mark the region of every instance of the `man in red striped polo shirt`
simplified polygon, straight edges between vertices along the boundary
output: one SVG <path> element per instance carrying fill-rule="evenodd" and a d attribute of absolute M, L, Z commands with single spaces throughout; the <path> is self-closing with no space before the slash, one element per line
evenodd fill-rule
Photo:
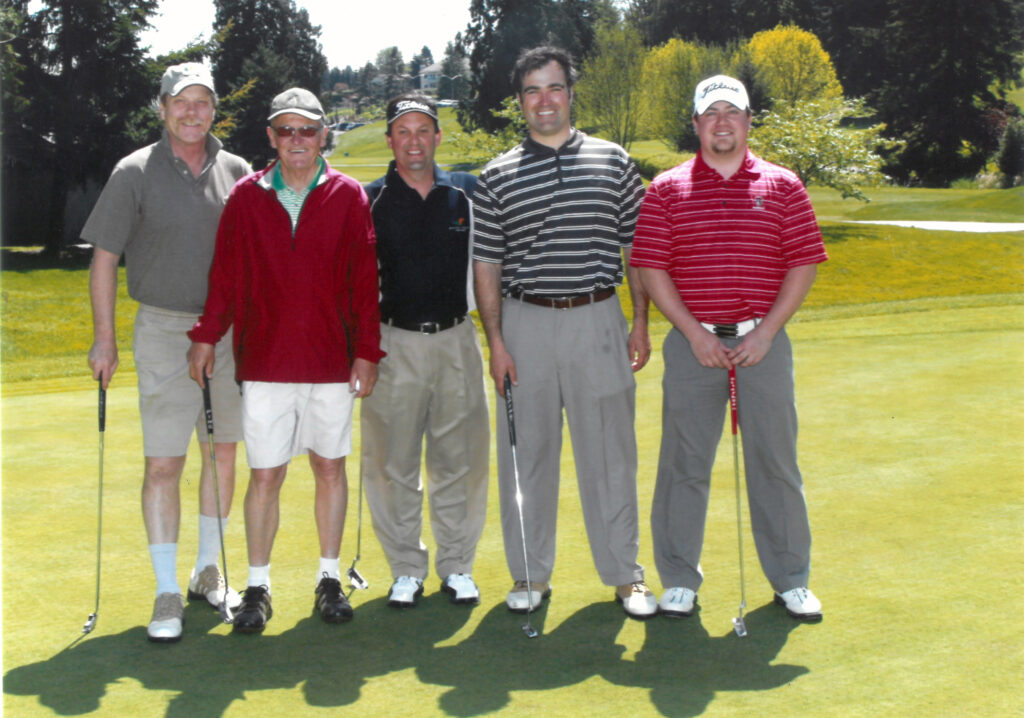
<path fill-rule="evenodd" d="M 827 255 L 807 192 L 793 172 L 756 158 L 746 147 L 752 116 L 745 87 L 739 81 L 721 74 L 702 81 L 695 91 L 693 122 L 701 147 L 696 157 L 656 177 L 645 196 L 635 234 L 631 264 L 639 268 L 644 287 L 673 326 L 664 344 L 663 430 L 652 516 L 655 561 L 665 590 L 658 607 L 664 616 L 687 616 L 694 612 L 703 575 L 700 564 L 711 472 L 728 400 L 728 370 L 735 366 L 752 528 L 761 565 L 775 592 L 775 600 L 798 620 L 821 620 L 821 604 L 808 588 L 811 538 L 801 476 L 796 459 L 797 423 L 791 346 L 784 325 L 802 303 Z"/>

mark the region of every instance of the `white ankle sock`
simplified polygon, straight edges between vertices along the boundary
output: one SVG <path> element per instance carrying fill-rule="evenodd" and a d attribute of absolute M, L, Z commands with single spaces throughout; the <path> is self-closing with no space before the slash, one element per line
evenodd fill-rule
<path fill-rule="evenodd" d="M 149 550 L 157 584 L 156 589 L 157 596 L 163 593 L 182 593 L 176 578 L 176 561 L 177 543 L 164 543 L 162 544 L 149 544 Z"/>
<path fill-rule="evenodd" d="M 198 550 L 194 573 L 199 574 L 207 565 L 218 565 L 220 558 L 220 539 L 218 521 L 216 516 L 208 516 L 200 514 L 198 523 L 199 527 Z M 228 525 L 228 517 L 219 519 L 223 527 L 223 532 L 226 537 Z"/>
<path fill-rule="evenodd" d="M 319 569 L 316 578 L 315 585 L 318 585 L 326 572 L 327 577 L 340 580 L 340 559 L 336 558 L 332 559 L 320 557 L 319 562 Z"/>
<path fill-rule="evenodd" d="M 249 566 L 248 575 L 247 586 L 266 586 L 269 592 L 271 586 L 270 577 L 270 564 L 263 566 Z"/>

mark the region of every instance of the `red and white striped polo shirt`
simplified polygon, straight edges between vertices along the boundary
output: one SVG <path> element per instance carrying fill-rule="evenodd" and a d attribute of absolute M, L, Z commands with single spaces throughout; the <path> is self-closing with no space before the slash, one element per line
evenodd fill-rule
<path fill-rule="evenodd" d="M 667 270 L 689 311 L 701 322 L 732 323 L 766 315 L 773 304 L 789 268 L 823 262 L 828 258 L 806 189 L 792 171 L 761 160 L 748 151 L 740 170 L 727 180 L 705 163 L 698 152 L 697 157 L 657 176 L 649 187 L 642 204 L 633 242 L 631 265 Z"/>

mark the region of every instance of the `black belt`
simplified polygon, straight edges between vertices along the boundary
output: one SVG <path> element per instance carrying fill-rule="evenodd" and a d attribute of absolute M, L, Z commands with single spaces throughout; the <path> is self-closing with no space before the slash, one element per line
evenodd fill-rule
<path fill-rule="evenodd" d="M 466 315 L 462 315 L 451 319 L 439 322 L 406 323 L 391 319 L 381 320 L 386 324 L 404 330 L 418 332 L 424 334 L 434 334 L 454 327 L 462 323 L 466 319 Z"/>
<path fill-rule="evenodd" d="M 588 304 L 593 304 L 608 299 L 616 294 L 615 288 L 606 288 L 590 293 L 566 296 L 551 296 L 526 293 L 518 289 L 512 289 L 509 297 L 528 303 L 548 308 L 567 309 Z"/>

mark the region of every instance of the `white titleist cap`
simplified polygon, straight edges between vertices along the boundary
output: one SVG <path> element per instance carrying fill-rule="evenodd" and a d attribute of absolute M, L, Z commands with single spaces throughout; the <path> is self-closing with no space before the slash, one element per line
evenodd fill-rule
<path fill-rule="evenodd" d="M 725 75 L 717 75 L 706 79 L 699 83 L 696 89 L 694 97 L 694 111 L 695 115 L 701 115 L 713 104 L 718 101 L 726 101 L 742 110 L 748 110 L 750 106 L 748 95 L 743 83 L 736 79 Z"/>

